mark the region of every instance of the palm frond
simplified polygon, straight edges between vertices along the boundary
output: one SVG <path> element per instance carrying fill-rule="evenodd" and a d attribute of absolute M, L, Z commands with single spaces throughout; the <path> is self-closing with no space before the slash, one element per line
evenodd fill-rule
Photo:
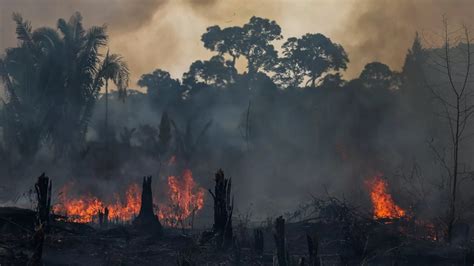
<path fill-rule="evenodd" d="M 45 50 L 47 51 L 51 51 L 59 47 L 57 46 L 61 45 L 62 41 L 57 31 L 51 28 L 47 27 L 42 27 L 33 31 L 32 35 L 32 39 L 40 48 Z"/>
<path fill-rule="evenodd" d="M 27 46 L 32 47 L 32 39 L 31 35 L 32 27 L 30 22 L 28 21 L 24 21 L 22 17 L 19 13 L 13 13 L 12 18 L 15 21 L 16 25 L 16 29 L 17 39 L 25 43 Z"/>
<path fill-rule="evenodd" d="M 119 94 L 120 99 L 124 100 L 126 96 L 126 91 L 129 81 L 129 76 L 130 72 L 127 64 L 120 55 L 116 54 L 111 54 L 107 53 L 107 54 L 102 65 L 102 68 L 100 72 L 103 78 L 112 80 L 117 87 Z"/>
<path fill-rule="evenodd" d="M 73 40 L 77 42 L 81 40 L 84 36 L 85 31 L 84 30 L 82 23 L 82 19 L 83 19 L 82 15 L 78 12 L 76 11 L 70 18 L 68 22 L 68 25 L 72 32 Z"/>

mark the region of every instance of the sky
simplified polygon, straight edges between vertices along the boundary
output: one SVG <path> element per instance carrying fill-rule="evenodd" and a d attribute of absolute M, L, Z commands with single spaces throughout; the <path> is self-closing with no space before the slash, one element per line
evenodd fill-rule
<path fill-rule="evenodd" d="M 253 15 L 276 20 L 281 27 L 284 38 L 301 36 L 306 33 L 322 33 L 343 46 L 349 55 L 350 63 L 344 77 L 348 78 L 357 77 L 365 64 L 374 61 L 382 61 L 395 70 L 400 70 L 406 53 L 412 42 L 416 31 L 420 32 L 423 40 L 430 45 L 432 33 L 441 30 L 443 14 L 447 17 L 452 25 L 466 24 L 470 26 L 470 16 L 474 8 L 474 1 L 468 0 L 302 0 L 0 0 L 0 47 L 1 51 L 16 44 L 14 23 L 11 19 L 12 12 L 20 12 L 25 19 L 32 21 L 33 27 L 48 26 L 55 27 L 58 18 L 69 18 L 74 11 L 81 12 L 86 26 L 107 24 L 110 37 L 109 43 L 111 52 L 121 54 L 128 62 L 131 72 L 131 88 L 137 88 L 136 82 L 141 75 L 159 68 L 169 71 L 174 78 L 180 78 L 194 60 L 210 58 L 211 53 L 203 47 L 200 38 L 208 26 L 217 25 L 224 27 L 245 24 Z"/>

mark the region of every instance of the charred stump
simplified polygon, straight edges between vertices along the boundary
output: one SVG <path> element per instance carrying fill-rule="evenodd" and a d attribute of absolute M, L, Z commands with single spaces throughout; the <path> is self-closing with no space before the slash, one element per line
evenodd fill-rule
<path fill-rule="evenodd" d="M 281 216 L 276 219 L 275 226 L 274 238 L 275 242 L 276 250 L 278 265 L 281 266 L 287 266 L 288 264 L 288 254 L 286 246 L 285 229 L 285 219 Z"/>
<path fill-rule="evenodd" d="M 312 266 L 319 266 L 320 264 L 320 262 L 318 258 L 318 239 L 316 235 L 311 236 L 307 234 L 306 236 L 307 238 L 307 242 L 309 257 L 309 265 Z"/>
<path fill-rule="evenodd" d="M 141 199 L 141 205 L 139 215 L 134 219 L 133 224 L 136 228 L 142 231 L 146 231 L 155 234 L 161 235 L 162 231 L 162 226 L 158 219 L 158 217 L 154 214 L 153 209 L 153 199 L 151 186 L 152 176 L 147 176 L 149 177 L 144 177 L 143 182 L 142 194 Z"/>
<path fill-rule="evenodd" d="M 261 255 L 263 254 L 264 246 L 264 242 L 263 231 L 260 229 L 255 229 L 253 233 L 254 239 L 254 248 L 255 252 L 257 255 Z"/>
<path fill-rule="evenodd" d="M 35 185 L 35 187 L 37 198 L 37 209 L 36 224 L 38 227 L 41 223 L 42 227 L 47 230 L 49 226 L 49 220 L 51 204 L 51 196 L 52 182 L 49 178 L 45 176 L 45 173 L 44 172 L 38 179 Z"/>
<path fill-rule="evenodd" d="M 103 211 L 100 210 L 98 214 L 99 218 L 99 226 L 102 227 L 107 227 L 108 225 L 109 210 L 106 206 Z"/>
<path fill-rule="evenodd" d="M 215 175 L 215 185 L 214 192 L 209 190 L 214 202 L 214 220 L 213 229 L 214 233 L 217 237 L 217 246 L 220 248 L 225 248 L 233 243 L 233 229 L 232 225 L 233 203 L 233 197 L 231 201 L 231 179 L 225 178 L 224 173 L 220 168 Z"/>
<path fill-rule="evenodd" d="M 52 182 L 49 178 L 45 176 L 45 173 L 42 174 L 38 179 L 35 185 L 35 187 L 37 198 L 36 219 L 35 222 L 35 230 L 32 241 L 33 250 L 33 254 L 28 263 L 28 265 L 42 265 L 42 254 L 44 242 L 45 234 L 49 227 L 49 222 L 51 203 L 51 198 Z"/>

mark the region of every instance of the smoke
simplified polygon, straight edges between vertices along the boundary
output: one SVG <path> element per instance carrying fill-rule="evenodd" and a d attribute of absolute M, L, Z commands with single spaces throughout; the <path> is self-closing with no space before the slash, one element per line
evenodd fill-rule
<path fill-rule="evenodd" d="M 419 32 L 426 43 L 431 43 L 430 37 L 434 32 L 439 33 L 442 26 L 442 18 L 444 14 L 451 25 L 456 26 L 469 22 L 472 15 L 473 2 L 468 0 L 422 0 L 418 1 L 404 0 L 391 1 L 387 0 L 363 0 L 352 6 L 351 14 L 342 25 L 341 30 L 336 34 L 337 40 L 341 42 L 349 54 L 351 61 L 348 76 L 358 75 L 365 64 L 372 61 L 384 62 L 393 68 L 399 70 L 403 64 L 406 52 L 413 41 L 416 32 Z"/>
<path fill-rule="evenodd" d="M 216 24 L 222 27 L 245 24 L 252 15 L 275 19 L 281 26 L 285 37 L 299 36 L 306 33 L 323 33 L 344 46 L 350 57 L 351 62 L 345 77 L 350 78 L 357 76 L 365 64 L 372 61 L 381 61 L 389 65 L 394 69 L 400 69 L 403 63 L 405 54 L 413 39 L 416 31 L 424 32 L 435 31 L 441 26 L 441 18 L 444 13 L 454 25 L 468 21 L 472 4 L 470 0 L 427 0 L 415 1 L 405 0 L 393 1 L 385 0 L 341 1 L 305 0 L 291 2 L 283 1 L 262 1 L 240 0 L 221 1 L 213 0 L 143 0 L 137 1 L 115 0 L 71 0 L 66 3 L 59 0 L 0 0 L 0 50 L 15 45 L 14 26 L 11 17 L 11 12 L 19 12 L 36 27 L 46 25 L 54 27 L 58 17 L 68 18 L 74 11 L 82 12 L 86 25 L 107 24 L 109 29 L 111 52 L 122 54 L 129 63 L 132 73 L 132 87 L 142 74 L 161 68 L 168 70 L 176 77 L 180 76 L 194 60 L 207 58 L 211 54 L 202 47 L 200 37 L 207 27 Z"/>
<path fill-rule="evenodd" d="M 44 25 L 54 27 L 58 17 L 68 18 L 74 11 L 81 11 L 86 26 L 108 24 L 111 52 L 124 55 L 132 72 L 132 88 L 142 74 L 161 68 L 171 72 L 174 77 L 180 77 L 194 60 L 209 58 L 211 53 L 203 48 L 200 37 L 210 25 L 225 27 L 244 24 L 253 15 L 276 20 L 281 27 L 285 38 L 311 33 L 323 33 L 345 48 L 351 61 L 346 78 L 358 76 L 365 63 L 379 60 L 397 70 L 401 68 L 416 31 L 424 33 L 440 30 L 443 13 L 454 25 L 467 20 L 473 2 L 466 0 L 426 0 L 416 1 L 404 0 L 390 1 L 378 0 L 302 1 L 206 0 L 142 0 L 138 1 L 116 0 L 71 0 L 66 3 L 59 0 L 0 0 L 0 49 L 16 45 L 11 12 L 18 11 L 36 27 Z M 393 135 L 399 133 L 397 126 L 359 112 L 355 103 L 361 106 L 376 99 L 349 94 L 345 91 L 327 98 L 322 97 L 315 105 L 319 114 L 316 119 L 297 110 L 306 97 L 263 99 L 261 106 L 254 104 L 251 111 L 256 123 L 262 123 L 269 128 L 259 145 L 265 148 L 242 156 L 239 151 L 242 141 L 238 127 L 240 119 L 248 105 L 247 99 L 235 104 L 235 98 L 224 99 L 209 108 L 202 118 L 201 125 L 213 118 L 214 123 L 209 133 L 212 150 L 204 153 L 196 167 L 197 175 L 205 187 L 211 187 L 213 170 L 221 167 L 234 177 L 235 193 L 243 208 L 250 203 L 258 204 L 255 208 L 265 214 L 277 214 L 293 208 L 296 202 L 325 189 L 342 191 L 367 195 L 356 184 L 366 176 L 360 176 L 359 162 L 345 163 L 335 152 L 335 146 L 342 142 L 341 148 L 352 157 L 370 160 L 379 153 L 369 154 L 351 152 L 351 145 L 386 150 L 385 145 L 392 142 L 393 147 L 405 143 L 415 143 L 406 140 L 412 137 L 404 135 L 393 141 Z M 143 124 L 159 124 L 159 114 L 144 107 L 144 100 L 133 106 L 128 99 L 126 105 L 111 104 L 111 117 L 116 116 L 116 126 L 133 128 Z M 147 158 L 135 158 L 138 162 L 127 167 L 127 178 L 157 173 L 155 162 Z M 22 177 L 25 185 L 33 183 L 37 170 L 47 170 L 51 176 L 69 178 L 70 166 L 66 165 L 53 169 L 35 169 Z M 379 165 L 374 171 L 391 167 L 404 159 L 401 153 L 387 155 L 393 162 Z M 102 121 L 103 110 L 97 108 L 95 121 Z M 256 120 L 259 112 L 266 114 L 265 110 L 271 110 L 271 115 Z M 177 120 L 183 128 L 186 122 Z M 120 109 L 128 111 L 121 115 Z M 127 114 L 130 121 L 124 121 Z"/>

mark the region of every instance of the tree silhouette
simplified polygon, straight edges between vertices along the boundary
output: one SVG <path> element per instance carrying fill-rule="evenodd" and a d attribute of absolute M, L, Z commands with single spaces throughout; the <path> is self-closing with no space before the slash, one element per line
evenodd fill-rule
<path fill-rule="evenodd" d="M 311 87 L 316 87 L 316 80 L 329 71 L 337 71 L 341 69 L 346 69 L 349 60 L 347 55 L 342 46 L 331 41 L 330 39 L 323 35 L 318 33 L 319 34 L 307 34 L 299 38 L 290 38 L 282 45 L 284 57 L 283 62 L 285 62 L 287 66 L 277 69 L 277 72 L 286 77 L 290 76 L 289 82 L 293 85 L 302 80 L 302 75 L 308 79 L 306 85 L 311 82 Z M 292 73 L 288 73 L 290 70 Z"/>
<path fill-rule="evenodd" d="M 183 83 L 190 87 L 201 84 L 214 87 L 215 88 L 224 88 L 230 85 L 236 78 L 237 72 L 230 62 L 225 60 L 222 56 L 213 56 L 210 60 L 206 61 L 202 61 L 198 60 L 191 64 L 189 71 L 183 74 Z"/>
<path fill-rule="evenodd" d="M 374 88 L 381 89 L 385 88 L 388 89 L 392 89 L 397 85 L 397 81 L 396 77 L 392 72 L 388 66 L 382 63 L 378 62 L 373 62 L 366 65 L 360 75 L 359 78 L 363 86 L 367 88 Z"/>
<path fill-rule="evenodd" d="M 172 79 L 170 73 L 160 69 L 156 69 L 151 73 L 142 75 L 137 84 L 141 87 L 147 87 L 147 94 L 153 106 L 155 107 L 159 106 L 165 108 L 170 105 L 177 102 L 181 99 L 182 90 L 180 82 L 176 79 Z"/>
<path fill-rule="evenodd" d="M 213 26 L 208 28 L 206 33 L 203 34 L 201 39 L 207 49 L 218 52 L 219 55 L 229 54 L 232 58 L 231 65 L 235 67 L 235 60 L 243 55 L 247 60 L 247 65 L 248 73 L 252 78 L 259 70 L 271 70 L 276 62 L 277 57 L 277 53 L 271 42 L 281 39 L 281 28 L 275 21 L 253 16 L 249 22 L 240 27 L 233 27 L 221 29 L 219 26 Z"/>
<path fill-rule="evenodd" d="M 105 113 L 104 128 L 106 135 L 106 140 L 108 141 L 110 134 L 108 123 L 109 116 L 108 115 L 109 110 L 108 103 L 109 99 L 108 81 L 112 80 L 117 87 L 119 93 L 119 97 L 124 100 L 126 96 L 126 89 L 128 85 L 129 75 L 129 71 L 128 67 L 126 63 L 119 55 L 114 54 L 110 55 L 108 51 L 105 57 L 99 70 L 99 76 L 102 76 L 105 81 Z"/>

